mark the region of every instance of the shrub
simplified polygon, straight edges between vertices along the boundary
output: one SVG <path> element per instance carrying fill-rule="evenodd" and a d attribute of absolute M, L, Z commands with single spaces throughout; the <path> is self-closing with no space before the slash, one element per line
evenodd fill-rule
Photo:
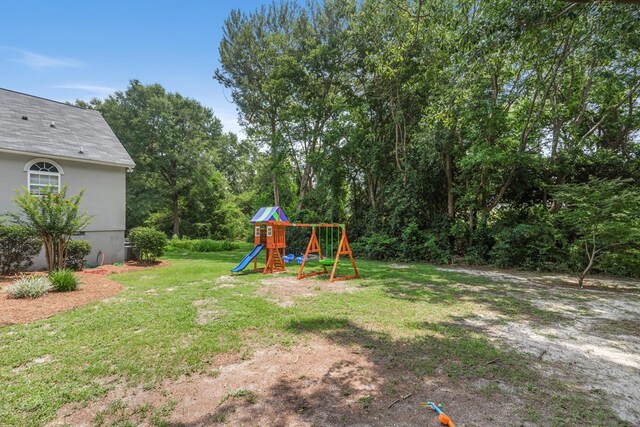
<path fill-rule="evenodd" d="M 495 244 L 490 252 L 496 266 L 503 268 L 518 267 L 533 270 L 543 270 L 547 269 L 556 262 L 557 242 L 560 238 L 556 229 L 549 225 L 544 224 L 518 224 L 510 228 L 504 228 L 495 235 Z"/>
<path fill-rule="evenodd" d="M 425 244 L 425 256 L 427 261 L 432 262 L 438 264 L 448 264 L 451 259 L 451 255 L 447 249 L 443 245 L 442 239 L 438 239 L 437 235 L 427 234 L 428 238 Z"/>
<path fill-rule="evenodd" d="M 6 275 L 15 273 L 15 272 L 28 269 L 33 263 L 32 258 L 38 254 L 42 246 L 42 242 L 32 229 L 23 226 L 11 225 L 0 225 L 0 274 Z"/>
<path fill-rule="evenodd" d="M 180 239 L 174 236 L 168 243 L 166 249 L 169 251 L 180 251 L 178 250 L 193 252 L 213 252 L 230 251 L 235 249 L 238 247 L 236 243 L 230 241 L 222 240 L 200 239 Z"/>
<path fill-rule="evenodd" d="M 67 292 L 76 290 L 80 282 L 78 278 L 74 275 L 73 270 L 67 269 L 59 269 L 61 270 L 56 270 L 49 273 L 49 279 L 53 290 L 59 292 Z"/>
<path fill-rule="evenodd" d="M 81 270 L 84 266 L 85 258 L 91 251 L 91 243 L 86 240 L 69 240 L 67 246 L 67 256 L 65 266 L 73 270 Z"/>
<path fill-rule="evenodd" d="M 46 295 L 51 289 L 51 284 L 46 276 L 42 275 L 34 275 L 30 276 L 25 276 L 18 279 L 11 285 L 6 288 L 5 290 L 11 298 L 29 298 L 33 299 Z"/>
<path fill-rule="evenodd" d="M 398 251 L 397 250 L 398 242 L 396 238 L 380 233 L 374 233 L 362 237 L 351 246 L 357 256 L 363 256 L 372 259 L 381 260 L 393 258 Z"/>
<path fill-rule="evenodd" d="M 134 253 L 139 259 L 147 261 L 154 261 L 164 253 L 164 249 L 167 244 L 167 238 L 165 234 L 152 228 L 146 227 L 138 227 L 131 230 L 129 236 L 130 240 L 133 245 L 133 249 Z"/>

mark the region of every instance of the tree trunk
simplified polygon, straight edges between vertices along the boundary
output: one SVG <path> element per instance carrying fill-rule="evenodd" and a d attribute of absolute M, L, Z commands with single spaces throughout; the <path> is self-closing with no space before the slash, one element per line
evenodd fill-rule
<path fill-rule="evenodd" d="M 53 270 L 53 253 L 52 240 L 50 236 L 43 236 L 43 241 L 45 249 L 45 254 L 48 266 L 47 268 L 49 272 Z"/>
<path fill-rule="evenodd" d="M 273 187 L 274 199 L 274 206 L 280 206 L 280 196 L 278 183 L 277 178 L 277 174 L 273 171 L 272 178 Z"/>
<path fill-rule="evenodd" d="M 173 221 L 173 235 L 180 237 L 179 218 L 179 200 L 178 193 L 174 191 L 172 195 L 172 199 Z"/>
<path fill-rule="evenodd" d="M 453 186 L 452 165 L 451 154 L 447 153 L 444 160 L 445 172 L 446 180 L 447 202 L 447 214 L 449 219 L 453 219 L 454 215 L 454 201 Z"/>
<path fill-rule="evenodd" d="M 277 113 L 273 113 L 270 117 L 271 139 L 271 155 L 273 159 L 272 170 L 272 181 L 274 201 L 274 206 L 280 206 L 280 196 L 276 170 L 279 163 L 278 152 L 277 128 L 276 117 Z"/>
<path fill-rule="evenodd" d="M 600 250 L 596 250 L 596 244 L 595 233 L 593 236 L 593 246 L 590 252 L 587 241 L 585 239 L 585 251 L 587 255 L 589 261 L 587 266 L 584 270 L 580 275 L 578 281 L 580 288 L 582 288 L 584 280 L 586 276 L 592 267 L 593 266 L 596 255 Z"/>
<path fill-rule="evenodd" d="M 304 198 L 309 190 L 311 189 L 311 181 L 312 169 L 311 165 L 308 161 L 305 165 L 300 181 L 300 185 L 299 198 L 298 204 L 296 209 L 298 213 L 301 211 L 304 205 Z"/>
<path fill-rule="evenodd" d="M 63 269 L 64 267 L 66 257 L 65 254 L 65 239 L 64 237 L 59 239 L 56 243 L 57 251 L 56 249 L 57 265 L 57 269 Z"/>
<path fill-rule="evenodd" d="M 368 174 L 367 175 L 367 192 L 371 206 L 375 208 L 376 204 L 375 191 L 375 183 L 373 178 Z"/>

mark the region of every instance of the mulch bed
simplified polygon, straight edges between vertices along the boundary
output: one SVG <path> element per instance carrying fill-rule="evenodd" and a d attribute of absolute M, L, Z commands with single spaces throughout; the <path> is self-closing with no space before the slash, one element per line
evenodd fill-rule
<path fill-rule="evenodd" d="M 11 284 L 14 278 L 0 277 L 0 325 L 22 324 L 49 317 L 55 314 L 88 304 L 92 302 L 108 298 L 117 294 L 124 289 L 121 285 L 107 277 L 107 275 L 134 271 L 168 265 L 165 261 L 156 263 L 128 262 L 120 266 L 112 265 L 106 265 L 98 268 L 85 270 L 77 273 L 81 281 L 81 285 L 76 291 L 68 292 L 51 292 L 43 297 L 35 299 L 12 299 L 3 293 L 1 289 Z M 34 275 L 43 273 L 30 273 Z"/>

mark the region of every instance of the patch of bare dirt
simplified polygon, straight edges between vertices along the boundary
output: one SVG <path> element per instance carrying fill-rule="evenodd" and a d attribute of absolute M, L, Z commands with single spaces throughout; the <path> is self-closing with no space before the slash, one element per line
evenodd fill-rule
<path fill-rule="evenodd" d="M 325 292 L 342 293 L 347 292 L 351 293 L 357 291 L 358 287 L 350 285 L 348 281 L 339 281 L 331 283 L 327 280 L 320 280 L 306 279 L 298 280 L 294 277 L 278 275 L 261 281 L 264 286 L 258 289 L 257 294 L 263 296 L 281 306 L 286 307 L 294 305 L 294 297 L 303 297 L 316 296 Z"/>
<path fill-rule="evenodd" d="M 24 364 L 12 369 L 12 373 L 16 374 L 27 369 L 32 366 L 35 365 L 46 363 L 53 361 L 53 357 L 50 355 L 47 355 L 40 357 L 32 360 Z"/>
<path fill-rule="evenodd" d="M 227 312 L 220 307 L 216 299 L 214 298 L 208 298 L 206 299 L 198 300 L 193 302 L 193 304 L 197 310 L 196 323 L 201 325 L 212 322 L 219 318 Z"/>
<path fill-rule="evenodd" d="M 535 355 L 542 362 L 538 368 L 544 372 L 592 394 L 602 395 L 612 406 L 620 417 L 633 425 L 640 425 L 640 330 L 640 297 L 634 292 L 621 292 L 613 291 L 622 287 L 629 289 L 640 289 L 639 283 L 631 280 L 600 278 L 599 290 L 591 289 L 573 289 L 561 286 L 553 288 L 553 293 L 549 295 L 549 282 L 554 275 L 530 273 L 518 273 L 457 268 L 452 270 L 475 275 L 480 275 L 504 283 L 506 292 L 523 286 L 527 292 L 518 293 L 518 298 L 524 298 L 540 309 L 562 315 L 564 320 L 560 323 L 538 322 L 533 319 L 515 319 L 496 313 L 464 319 L 463 323 L 484 332 L 494 340 L 506 343 L 517 350 Z"/>
<path fill-rule="evenodd" d="M 128 261 L 120 265 L 105 265 L 91 269 L 84 270 L 83 273 L 90 274 L 101 275 L 125 273 L 159 267 L 163 267 L 171 264 L 167 261 L 148 262 L 146 261 Z"/>
<path fill-rule="evenodd" d="M 439 426 L 435 413 L 421 406 L 420 402 L 431 400 L 444 402 L 445 409 L 459 426 L 513 425 L 511 416 L 522 411 L 521 402 L 513 395 L 502 398 L 497 405 L 487 405 L 486 399 L 492 395 L 486 384 L 475 385 L 467 390 L 447 383 L 446 378 L 419 378 L 407 373 L 405 369 L 385 369 L 370 351 L 357 346 L 341 344 L 324 338 L 314 337 L 309 342 L 286 349 L 272 348 L 257 350 L 249 360 L 240 360 L 236 357 L 216 359 L 210 368 L 210 372 L 165 382 L 149 391 L 139 387 L 115 386 L 106 396 L 83 407 L 79 404 L 69 404 L 62 408 L 52 426 L 70 425 L 79 426 L 92 426 L 97 414 L 104 413 L 117 402 L 130 408 L 161 407 L 175 401 L 175 406 L 167 418 L 168 425 L 197 427 L 216 425 L 313 426 L 320 425 L 333 426 L 354 425 L 367 426 Z M 149 425 L 143 421 L 138 425 Z"/>
<path fill-rule="evenodd" d="M 120 266 L 108 265 L 93 269 L 84 270 L 76 273 L 82 283 L 76 291 L 68 292 L 51 292 L 41 298 L 33 299 L 12 299 L 2 292 L 2 288 L 11 284 L 16 277 L 0 277 L 0 326 L 15 324 L 22 324 L 49 317 L 55 314 L 88 304 L 94 301 L 110 298 L 122 291 L 124 287 L 105 276 L 115 274 L 168 265 L 165 261 L 156 263 L 128 262 Z M 43 273 L 30 273 L 34 274 L 45 274 Z"/>
<path fill-rule="evenodd" d="M 390 268 L 395 269 L 407 269 L 411 268 L 411 265 L 405 264 L 395 263 L 393 263 L 389 265 Z"/>

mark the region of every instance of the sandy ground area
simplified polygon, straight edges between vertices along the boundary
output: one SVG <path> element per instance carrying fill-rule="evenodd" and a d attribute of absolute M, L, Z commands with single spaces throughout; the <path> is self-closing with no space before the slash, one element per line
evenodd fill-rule
<path fill-rule="evenodd" d="M 276 275 L 263 280 L 263 286 L 258 290 L 257 294 L 265 297 L 269 300 L 283 307 L 295 305 L 294 298 L 304 296 L 316 296 L 321 293 L 330 292 L 335 293 L 354 292 L 358 290 L 358 287 L 351 285 L 346 281 L 330 283 L 326 280 L 320 280 L 306 279 L 298 280 L 294 277 L 288 276 L 280 276 Z"/>
<path fill-rule="evenodd" d="M 507 282 L 512 286 L 525 288 L 527 299 L 539 308 L 561 314 L 565 320 L 555 324 L 546 324 L 528 320 L 503 322 L 498 314 L 485 313 L 481 316 L 465 319 L 467 324 L 483 331 L 494 340 L 507 343 L 518 350 L 536 355 L 539 360 L 547 362 L 539 369 L 544 369 L 548 375 L 555 376 L 579 388 L 608 400 L 620 417 L 634 425 L 640 425 L 640 292 L 640 284 L 632 280 L 601 278 L 589 279 L 590 284 L 600 289 L 580 289 L 562 286 L 566 282 L 575 279 L 562 275 L 496 271 L 482 269 L 457 268 L 441 270 L 461 272 L 490 278 L 499 282 Z"/>
<path fill-rule="evenodd" d="M 419 404 L 430 398 L 452 403 L 445 408 L 459 417 L 476 421 L 459 426 L 510 426 L 508 419 L 501 420 L 494 411 L 479 413 L 477 409 L 484 406 L 483 383 L 465 393 L 447 384 L 446 378 L 419 379 L 401 370 L 388 368 L 370 352 L 359 347 L 342 344 L 320 337 L 313 337 L 307 343 L 287 348 L 258 349 L 248 360 L 242 360 L 235 356 L 223 355 L 211 365 L 209 372 L 182 378 L 177 381 L 166 381 L 161 385 L 150 390 L 116 385 L 108 395 L 85 406 L 71 404 L 61 408 L 57 419 L 49 425 L 93 426 L 97 416 L 108 425 L 121 419 L 133 421 L 137 425 L 150 425 L 140 408 L 162 408 L 170 402 L 176 403 L 167 420 L 171 426 L 200 426 L 221 425 L 244 426 L 380 426 L 440 426 L 434 413 Z M 501 411 L 519 412 L 521 406 L 516 396 L 501 400 Z M 388 393 L 392 384 L 395 392 Z"/>

